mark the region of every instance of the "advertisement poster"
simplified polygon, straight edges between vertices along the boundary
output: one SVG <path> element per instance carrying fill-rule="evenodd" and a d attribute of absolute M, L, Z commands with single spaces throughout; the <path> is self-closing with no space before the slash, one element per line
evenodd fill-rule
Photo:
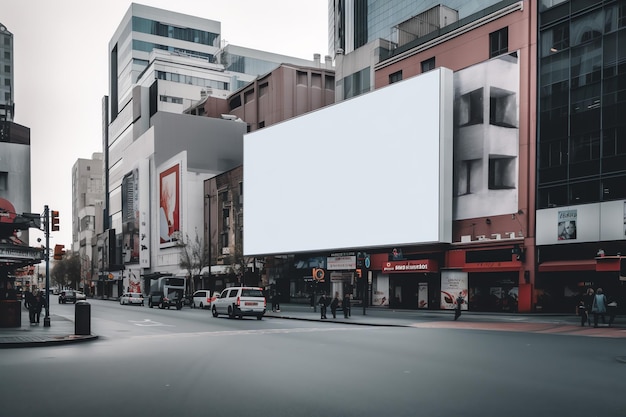
<path fill-rule="evenodd" d="M 446 310 L 452 310 L 456 308 L 456 298 L 460 295 L 466 300 L 462 305 L 462 310 L 467 310 L 468 278 L 466 272 L 458 271 L 443 271 L 441 281 L 441 293 L 440 308 Z"/>
<path fill-rule="evenodd" d="M 427 309 L 428 307 L 428 283 L 424 282 L 420 282 L 419 284 L 418 282 L 418 308 L 423 309 Z"/>
<path fill-rule="evenodd" d="M 377 279 L 373 282 L 373 290 L 372 307 L 378 307 L 389 306 L 389 275 L 379 275 Z"/>
<path fill-rule="evenodd" d="M 576 239 L 577 210 L 565 210 L 558 212 L 558 240 L 571 240 Z"/>
<path fill-rule="evenodd" d="M 139 220 L 139 263 L 142 268 L 150 268 L 150 201 L 149 194 L 150 190 L 149 171 L 149 159 L 144 159 L 139 162 L 139 201 L 138 206 L 140 211 Z"/>
<path fill-rule="evenodd" d="M 180 234 L 180 163 L 175 165 L 159 173 L 159 193 L 160 199 L 159 222 L 160 243 L 161 247 L 167 247 L 176 245 Z"/>
<path fill-rule="evenodd" d="M 122 179 L 122 210 L 123 258 L 125 264 L 139 263 L 139 177 L 138 168 L 135 168 Z"/>

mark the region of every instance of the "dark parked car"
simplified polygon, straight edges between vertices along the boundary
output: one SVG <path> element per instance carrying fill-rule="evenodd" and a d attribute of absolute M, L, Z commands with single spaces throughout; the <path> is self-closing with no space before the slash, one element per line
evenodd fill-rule
<path fill-rule="evenodd" d="M 77 296 L 74 290 L 65 290 L 60 293 L 59 298 L 59 300 L 58 298 L 60 304 L 63 304 L 71 302 L 72 303 L 76 303 L 77 299 Z"/>
<path fill-rule="evenodd" d="M 183 301 L 182 297 L 176 292 L 169 293 L 169 297 L 162 292 L 152 292 L 149 297 L 148 304 L 150 308 L 156 306 L 161 309 L 167 308 L 168 310 L 172 305 L 178 310 L 182 309 L 183 305 Z"/>

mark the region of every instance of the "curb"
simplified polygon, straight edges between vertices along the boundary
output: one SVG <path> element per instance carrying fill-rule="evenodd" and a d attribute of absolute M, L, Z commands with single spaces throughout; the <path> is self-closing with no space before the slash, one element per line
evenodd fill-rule
<path fill-rule="evenodd" d="M 63 345 L 73 343 L 78 343 L 96 340 L 100 337 L 96 335 L 81 336 L 73 335 L 68 335 L 66 336 L 56 336 L 44 338 L 30 338 L 33 340 L 28 340 L 13 342 L 0 342 L 0 349 L 20 348 L 29 347 L 35 347 L 50 346 Z"/>
<path fill-rule="evenodd" d="M 322 322 L 344 324 L 366 326 L 391 327 L 412 327 L 409 325 L 386 323 L 359 322 L 343 320 L 331 319 L 324 319 L 326 320 L 319 319 L 298 317 L 288 316 L 264 315 L 264 319 L 265 318 L 286 319 L 313 322 Z"/>

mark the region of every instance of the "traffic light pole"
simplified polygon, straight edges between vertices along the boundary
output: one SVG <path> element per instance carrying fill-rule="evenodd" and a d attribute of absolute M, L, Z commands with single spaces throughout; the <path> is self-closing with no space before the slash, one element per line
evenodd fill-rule
<path fill-rule="evenodd" d="M 45 244 L 45 251 L 46 275 L 45 298 L 46 308 L 44 320 L 44 327 L 50 327 L 50 318 L 49 314 L 50 306 L 50 286 L 49 257 L 50 253 L 49 244 L 50 227 L 49 214 L 49 208 L 46 204 L 44 207 L 44 230 L 46 243 Z"/>

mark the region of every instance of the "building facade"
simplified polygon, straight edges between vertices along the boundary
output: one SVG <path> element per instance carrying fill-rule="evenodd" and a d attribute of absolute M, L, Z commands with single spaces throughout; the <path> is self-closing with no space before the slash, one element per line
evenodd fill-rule
<path fill-rule="evenodd" d="M 14 74 L 13 41 L 13 35 L 0 21 L 0 122 L 5 121 L 13 121 L 14 117 Z"/>
<path fill-rule="evenodd" d="M 626 246 L 626 121 L 622 115 L 626 110 L 626 3 L 622 1 L 539 1 L 539 14 L 537 71 L 538 77 L 537 148 L 537 253 L 538 273 L 536 286 L 538 290 L 537 307 L 543 310 L 571 310 L 580 292 L 588 287 L 602 287 L 609 298 L 619 299 L 618 304 L 623 306 L 626 299 L 626 270 L 619 268 L 625 263 Z"/>

